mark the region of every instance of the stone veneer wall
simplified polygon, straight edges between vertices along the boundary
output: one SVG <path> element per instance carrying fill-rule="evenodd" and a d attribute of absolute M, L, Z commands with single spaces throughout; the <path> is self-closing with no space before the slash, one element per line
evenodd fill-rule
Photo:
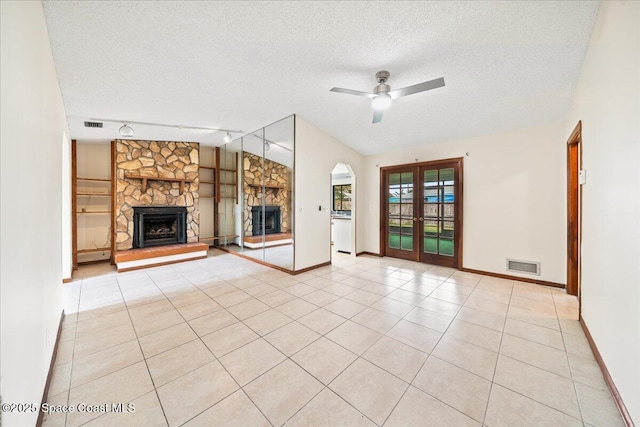
<path fill-rule="evenodd" d="M 199 199 L 198 192 L 199 178 L 199 143 L 156 141 L 116 140 L 115 176 L 117 180 L 115 213 L 116 227 L 116 250 L 124 250 L 131 249 L 133 244 L 133 207 L 142 206 L 187 206 L 187 242 L 197 242 L 199 235 Z M 142 183 L 140 179 L 127 179 L 126 175 L 137 175 L 156 178 L 178 178 L 193 179 L 194 183 L 185 183 L 185 192 L 180 195 L 180 182 L 148 180 L 146 192 L 142 193 Z"/>
<path fill-rule="evenodd" d="M 244 211 L 243 217 L 244 231 L 245 236 L 252 236 L 252 221 L 251 206 L 262 206 L 262 199 L 265 198 L 265 206 L 281 206 L 281 232 L 290 232 L 290 201 L 289 184 L 290 174 L 287 166 L 265 159 L 263 165 L 261 157 L 245 152 L 243 154 L 243 179 Z M 255 187 L 262 185 L 263 175 L 265 180 L 265 186 L 277 186 L 283 188 L 265 188 L 263 195 L 261 187 Z"/>

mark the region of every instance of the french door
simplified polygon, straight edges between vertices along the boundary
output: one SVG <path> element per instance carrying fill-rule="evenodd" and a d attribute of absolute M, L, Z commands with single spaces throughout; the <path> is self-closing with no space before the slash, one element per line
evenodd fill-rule
<path fill-rule="evenodd" d="M 462 158 L 381 168 L 381 255 L 457 268 L 461 268 L 462 216 Z"/>

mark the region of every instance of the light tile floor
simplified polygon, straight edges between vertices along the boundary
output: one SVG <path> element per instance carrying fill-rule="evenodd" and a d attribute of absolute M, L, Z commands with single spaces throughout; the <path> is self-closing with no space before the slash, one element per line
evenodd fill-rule
<path fill-rule="evenodd" d="M 282 425 L 305 426 L 618 426 L 623 424 L 579 324 L 576 299 L 561 290 L 461 272 L 455 270 L 389 258 L 339 256 L 331 266 L 292 276 L 213 249 L 207 259 L 118 274 L 109 265 L 82 266 L 73 282 L 64 286 L 66 313 L 48 400 L 53 405 L 135 404 L 135 412 L 87 412 L 59 413 L 45 417 L 45 426 L 166 426 L 278 426 Z"/>

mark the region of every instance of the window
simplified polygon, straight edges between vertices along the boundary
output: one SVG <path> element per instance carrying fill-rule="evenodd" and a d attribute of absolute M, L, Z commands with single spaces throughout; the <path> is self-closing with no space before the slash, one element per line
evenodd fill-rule
<path fill-rule="evenodd" d="M 346 213 L 351 213 L 352 196 L 351 189 L 351 184 L 344 185 L 333 185 L 333 211 L 337 212 Z"/>

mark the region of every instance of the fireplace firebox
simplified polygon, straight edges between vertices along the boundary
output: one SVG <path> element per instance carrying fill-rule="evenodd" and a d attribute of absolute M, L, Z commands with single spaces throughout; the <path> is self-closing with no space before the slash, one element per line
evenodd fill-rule
<path fill-rule="evenodd" d="M 268 234 L 281 233 L 281 223 L 280 206 L 264 206 L 264 214 L 262 206 L 254 206 L 252 209 L 252 235 L 261 235 L 263 227 L 264 225 L 264 233 Z"/>
<path fill-rule="evenodd" d="M 186 243 L 186 207 L 134 207 L 134 229 L 133 248 L 141 248 L 182 243 Z"/>

